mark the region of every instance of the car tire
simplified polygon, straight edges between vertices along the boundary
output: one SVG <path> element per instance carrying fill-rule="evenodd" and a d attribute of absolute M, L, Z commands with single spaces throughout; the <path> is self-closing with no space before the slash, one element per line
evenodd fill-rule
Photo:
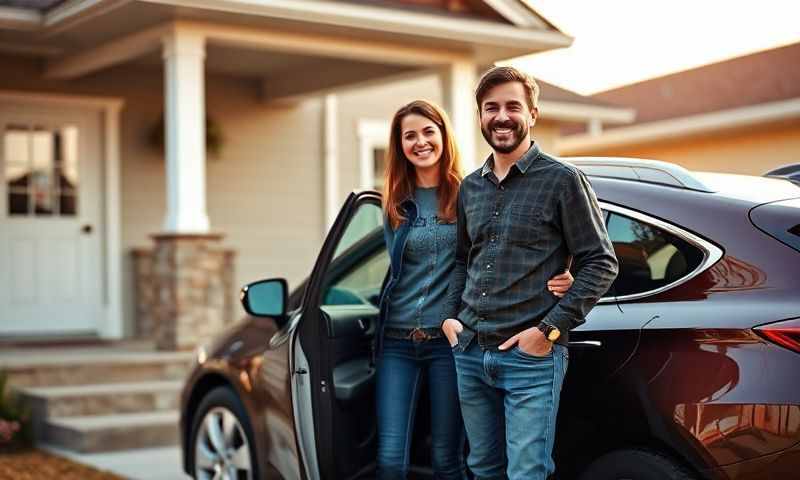
<path fill-rule="evenodd" d="M 245 474 L 241 477 L 250 480 L 259 480 L 258 463 L 251 423 L 242 403 L 231 387 L 216 387 L 204 397 L 193 417 L 190 441 L 186 448 L 190 450 L 192 477 L 198 480 L 213 478 L 215 470 L 235 469 Z M 229 438 L 225 438 L 223 425 L 228 426 L 231 432 Z M 201 458 L 201 451 L 205 451 L 206 455 Z M 240 478 L 238 473 L 232 478 Z"/>
<path fill-rule="evenodd" d="M 694 476 L 683 466 L 666 456 L 652 450 L 634 449 L 625 449 L 611 452 L 604 455 L 593 461 L 580 475 L 580 480 L 695 480 Z"/>

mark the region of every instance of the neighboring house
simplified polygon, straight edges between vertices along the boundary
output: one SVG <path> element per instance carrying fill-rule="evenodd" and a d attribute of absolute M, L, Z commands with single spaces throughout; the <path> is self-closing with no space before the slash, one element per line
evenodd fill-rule
<path fill-rule="evenodd" d="M 774 168 L 800 161 L 800 43 L 796 43 L 636 83 L 596 94 L 592 98 L 636 109 L 636 123 L 562 137 L 557 143 L 558 153 L 565 155 L 600 155 L 648 158 L 674 162 L 690 169 L 761 175 Z"/>
<path fill-rule="evenodd" d="M 244 282 L 285 275 L 293 286 L 308 274 L 326 232 L 348 191 L 379 183 L 390 116 L 402 103 L 422 96 L 442 103 L 450 113 L 467 169 L 477 168 L 485 151 L 476 123 L 473 93 L 479 72 L 496 61 L 566 46 L 572 41 L 521 0 L 392 1 L 98 0 L 14 0 L 0 9 L 0 338 L 83 336 L 110 339 L 152 336 L 161 349 L 189 349 L 240 314 L 234 294 Z M 563 123 L 618 123 L 632 120 L 632 112 L 545 85 L 536 137 L 551 149 Z M 217 151 L 206 154 L 206 143 Z"/>

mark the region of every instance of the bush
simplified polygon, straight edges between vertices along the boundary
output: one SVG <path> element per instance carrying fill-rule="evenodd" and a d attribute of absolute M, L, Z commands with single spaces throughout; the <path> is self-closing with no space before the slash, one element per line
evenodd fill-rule
<path fill-rule="evenodd" d="M 31 431 L 30 414 L 29 410 L 17 396 L 8 391 L 8 374 L 0 371 L 0 451 L 12 451 L 30 446 L 31 442 Z"/>

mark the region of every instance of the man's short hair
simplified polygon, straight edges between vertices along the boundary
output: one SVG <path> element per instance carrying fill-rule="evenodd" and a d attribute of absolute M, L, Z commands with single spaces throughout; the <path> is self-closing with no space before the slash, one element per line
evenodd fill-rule
<path fill-rule="evenodd" d="M 479 82 L 476 92 L 476 100 L 479 113 L 482 106 L 482 102 L 489 90 L 499 85 L 510 82 L 518 82 L 522 84 L 526 94 L 526 99 L 528 106 L 531 111 L 538 107 L 538 99 L 540 90 L 538 85 L 532 77 L 520 71 L 513 67 L 505 66 L 499 66 L 491 69 L 484 73 Z"/>

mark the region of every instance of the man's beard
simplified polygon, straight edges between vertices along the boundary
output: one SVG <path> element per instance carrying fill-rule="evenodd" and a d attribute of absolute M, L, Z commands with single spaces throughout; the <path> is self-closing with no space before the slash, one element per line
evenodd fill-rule
<path fill-rule="evenodd" d="M 513 152 L 522 142 L 524 140 L 527 126 L 510 120 L 503 122 L 491 122 L 488 127 L 481 126 L 481 131 L 483 136 L 489 145 L 497 152 L 505 154 Z M 492 135 L 495 128 L 511 128 L 511 143 L 505 144 L 498 144 L 493 141 Z"/>

